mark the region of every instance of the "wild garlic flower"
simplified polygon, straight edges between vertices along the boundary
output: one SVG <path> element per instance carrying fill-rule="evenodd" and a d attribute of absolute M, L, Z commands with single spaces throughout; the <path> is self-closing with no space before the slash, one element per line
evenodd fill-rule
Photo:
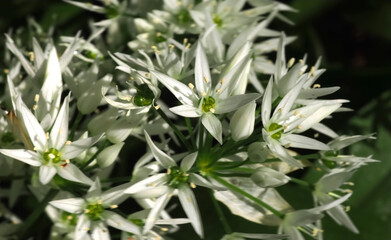
<path fill-rule="evenodd" d="M 99 178 L 97 178 L 86 194 L 85 198 L 69 198 L 60 200 L 56 200 L 49 202 L 52 206 L 77 216 L 77 222 L 74 234 L 74 239 L 79 240 L 85 239 L 89 234 L 94 239 L 111 239 L 107 226 L 110 226 L 117 229 L 136 234 L 140 233 L 139 227 L 116 213 L 110 210 L 119 207 L 117 206 L 127 198 L 123 196 L 123 192 L 129 185 L 128 183 L 112 188 L 104 192 L 101 191 L 101 186 Z"/>
<path fill-rule="evenodd" d="M 301 107 L 296 107 L 295 102 L 304 82 L 300 82 L 284 96 L 275 109 L 271 117 L 272 105 L 273 80 L 271 79 L 267 87 L 263 97 L 262 106 L 263 137 L 269 148 L 273 153 L 282 160 L 290 164 L 301 168 L 301 164 L 291 156 L 285 148 L 291 147 L 318 150 L 330 150 L 329 146 L 321 142 L 311 138 L 297 134 L 295 133 L 301 133 L 307 130 L 322 120 L 340 107 L 344 101 L 340 100 L 330 100 L 312 104 Z"/>
<path fill-rule="evenodd" d="M 151 149 L 152 153 L 161 166 L 167 169 L 167 173 L 159 173 L 138 182 L 133 185 L 126 190 L 125 193 L 130 194 L 135 198 L 157 198 L 155 204 L 152 208 L 145 222 L 143 233 L 147 233 L 152 228 L 162 212 L 175 192 L 177 192 L 180 202 L 194 229 L 199 236 L 203 237 L 203 229 L 199 211 L 195 196 L 190 187 L 194 187 L 199 183 L 204 186 L 206 181 L 199 175 L 188 171 L 193 167 L 197 157 L 197 153 L 192 153 L 186 156 L 182 161 L 179 167 L 175 161 L 175 160 L 159 149 L 153 142 L 147 133 L 145 131 L 145 136 L 148 144 Z"/>
<path fill-rule="evenodd" d="M 20 113 L 19 118 L 23 123 L 32 144 L 34 150 L 16 149 L 0 149 L 0 153 L 7 156 L 28 164 L 35 167 L 39 167 L 39 176 L 40 182 L 44 185 L 51 181 L 55 174 L 59 175 L 63 178 L 72 181 L 79 182 L 84 184 L 91 185 L 92 181 L 77 167 L 71 163 L 71 159 L 76 157 L 97 142 L 101 136 L 83 139 L 72 142 L 67 141 L 68 135 L 68 129 L 69 95 L 65 100 L 52 127 L 50 132 L 45 132 L 39 122 L 25 105 L 19 96 L 16 101 L 16 107 Z"/>
<path fill-rule="evenodd" d="M 201 45 L 198 44 L 195 62 L 195 87 L 191 82 L 187 86 L 179 81 L 168 76 L 152 70 L 151 74 L 155 76 L 164 86 L 168 88 L 183 105 L 170 108 L 171 111 L 180 116 L 193 118 L 200 117 L 203 125 L 212 136 L 222 145 L 222 126 L 220 121 L 214 114 L 229 113 L 254 100 L 260 97 L 258 94 L 248 94 L 232 95 L 234 88 L 237 84 L 236 80 L 241 79 L 237 77 L 240 73 L 241 64 L 239 64 L 232 69 L 227 74 L 222 76 L 219 82 L 213 90 L 212 85 L 212 80 L 207 59 Z"/>

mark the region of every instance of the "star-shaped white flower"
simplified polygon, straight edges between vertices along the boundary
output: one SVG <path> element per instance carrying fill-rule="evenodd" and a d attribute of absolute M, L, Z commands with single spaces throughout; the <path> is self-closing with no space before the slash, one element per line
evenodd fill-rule
<path fill-rule="evenodd" d="M 26 106 L 19 96 L 16 100 L 16 110 L 19 114 L 18 117 L 22 122 L 31 142 L 33 146 L 33 150 L 19 149 L 0 149 L 0 153 L 28 164 L 35 167 L 39 167 L 39 179 L 42 184 L 47 184 L 53 178 L 56 173 L 65 179 L 90 185 L 93 183 L 79 168 L 72 164 L 70 160 L 76 157 L 99 140 L 101 136 L 97 136 L 90 138 L 83 139 L 73 142 L 67 141 L 68 135 L 68 126 L 69 96 L 66 97 L 62 106 L 52 127 L 50 132 L 45 133 L 38 121 Z"/>
<path fill-rule="evenodd" d="M 125 188 L 129 187 L 129 183 L 124 184 L 110 189 L 104 192 L 101 192 L 101 185 L 98 177 L 89 190 L 84 198 L 71 198 L 51 201 L 50 204 L 55 207 L 63 210 L 69 213 L 76 214 L 78 219 L 74 235 L 76 240 L 86 239 L 90 231 L 92 239 L 110 239 L 110 237 L 107 225 L 128 232 L 136 234 L 140 234 L 139 227 L 129 221 L 116 213 L 107 209 L 113 209 L 126 199 L 126 195 L 122 194 Z"/>
<path fill-rule="evenodd" d="M 242 62 L 233 67 L 230 71 L 221 77 L 219 83 L 212 89 L 212 81 L 207 58 L 200 44 L 198 44 L 195 63 L 195 86 L 189 82 L 188 86 L 164 74 L 151 70 L 151 72 L 162 84 L 168 88 L 183 105 L 170 108 L 171 111 L 178 115 L 191 118 L 200 117 L 203 125 L 207 130 L 218 142 L 222 144 L 222 126 L 220 121 L 214 114 L 229 113 L 254 100 L 261 96 L 255 93 L 235 95 L 233 93 L 238 84 L 237 80 L 241 74 L 241 70 L 247 63 L 248 59 L 243 59 Z"/>

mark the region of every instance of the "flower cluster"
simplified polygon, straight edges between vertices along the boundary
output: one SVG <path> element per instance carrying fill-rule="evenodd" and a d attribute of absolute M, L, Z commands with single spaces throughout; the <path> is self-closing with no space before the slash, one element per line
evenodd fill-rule
<path fill-rule="evenodd" d="M 35 221 L 34 216 L 45 211 L 52 222 L 50 239 L 171 239 L 181 224 L 190 224 L 200 238 L 209 236 L 203 227 L 202 204 L 197 201 L 198 187 L 208 190 L 222 220 L 225 216 L 219 208 L 219 202 L 225 205 L 232 213 L 254 223 L 276 227 L 276 234 L 232 232 L 228 222 L 223 223 L 227 233 L 220 239 L 280 239 L 303 240 L 303 234 L 322 240 L 321 220 L 326 212 L 337 223 L 358 234 L 357 229 L 342 206 L 352 194 L 348 182 L 356 170 L 375 160 L 368 156 L 347 155 L 343 149 L 358 141 L 373 138 L 373 135 L 353 136 L 339 135 L 324 124 L 324 120 L 347 109 L 342 107 L 348 100 L 321 98 L 336 91 L 338 87 L 322 87 L 315 83 L 324 71 L 320 66 L 320 59 L 313 67 L 303 58 L 286 60 L 285 47 L 295 39 L 268 27 L 273 20 L 278 19 L 289 23 L 283 12 L 295 10 L 277 1 L 241 0 L 163 0 L 149 5 L 142 1 L 101 1 L 102 5 L 66 0 L 66 2 L 102 15 L 102 21 L 91 23 L 91 34 L 84 39 L 79 32 L 74 36 L 60 36 L 60 45 L 54 45 L 49 33 L 38 40 L 33 37 L 31 46 L 20 44 L 19 35 L 6 36 L 7 72 L 3 80 L 7 88 L 0 99 L 4 107 L 0 121 L 0 175 L 12 178 L 9 197 L 10 209 L 26 191 L 33 193 L 40 203 L 29 218 L 24 220 L 7 210 L 9 218 L 2 225 L 12 221 L 17 226 L 0 233 L 0 237 L 26 238 Z M 314 205 L 297 211 L 279 193 L 279 185 L 301 184 L 312 194 Z M 319 172 L 319 177 L 314 183 L 292 177 L 292 172 L 303 172 L 304 168 Z M 173 211 L 175 197 L 179 200 L 182 216 Z M 146 144 L 147 150 L 132 147 L 134 142 Z M 133 167 L 123 171 L 116 170 L 129 164 Z M 22 191 L 17 187 L 27 183 L 29 188 Z M 129 211 L 129 204 L 137 204 L 136 210 Z"/>

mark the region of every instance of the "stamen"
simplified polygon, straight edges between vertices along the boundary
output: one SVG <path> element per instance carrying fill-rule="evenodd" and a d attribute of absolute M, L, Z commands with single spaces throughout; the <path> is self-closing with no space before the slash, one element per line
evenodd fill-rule
<path fill-rule="evenodd" d="M 189 49 L 191 45 L 192 44 L 188 43 L 185 48 L 185 49 Z"/>
<path fill-rule="evenodd" d="M 322 86 L 319 84 L 315 84 L 314 83 L 313 88 L 320 88 Z"/>
<path fill-rule="evenodd" d="M 160 109 L 160 105 L 156 105 L 154 108 L 157 110 Z"/>
<path fill-rule="evenodd" d="M 34 105 L 33 108 L 33 110 L 36 110 L 38 106 L 36 105 Z"/>
<path fill-rule="evenodd" d="M 169 169 L 171 168 L 167 169 L 167 173 L 168 175 L 171 174 L 171 169 Z"/>
<path fill-rule="evenodd" d="M 39 96 L 40 98 L 39 94 L 36 94 L 34 98 L 34 101 L 37 102 L 39 101 Z"/>
<path fill-rule="evenodd" d="M 188 39 L 186 38 L 183 39 L 183 44 L 185 45 L 188 41 Z"/>
<path fill-rule="evenodd" d="M 302 127 L 303 126 L 299 125 L 298 124 L 297 129 L 302 129 Z"/>
<path fill-rule="evenodd" d="M 168 228 L 161 228 L 161 230 L 165 232 L 168 231 Z"/>
<path fill-rule="evenodd" d="M 295 58 L 291 58 L 288 62 L 287 66 L 288 68 L 292 67 L 295 62 Z"/>
<path fill-rule="evenodd" d="M 45 133 L 46 139 L 48 139 L 50 138 L 49 132 L 47 132 Z"/>
<path fill-rule="evenodd" d="M 66 141 L 65 144 L 67 145 L 71 144 L 71 141 Z"/>
<path fill-rule="evenodd" d="M 6 75 L 9 74 L 9 69 L 4 69 L 3 71 Z"/>
<path fill-rule="evenodd" d="M 220 82 L 221 86 L 226 80 L 224 77 Z"/>
<path fill-rule="evenodd" d="M 351 208 L 350 206 L 346 206 L 344 210 L 346 211 L 344 212 L 348 212 L 352 209 Z"/>
<path fill-rule="evenodd" d="M 201 94 L 204 98 L 207 94 L 206 92 L 202 92 Z"/>
<path fill-rule="evenodd" d="M 216 93 L 219 93 L 223 90 L 220 88 L 216 90 Z"/>
<path fill-rule="evenodd" d="M 149 78 L 150 76 L 150 74 L 149 73 L 145 73 L 145 76 Z"/>
<path fill-rule="evenodd" d="M 300 111 L 296 110 L 293 115 L 296 116 L 300 113 L 298 112 Z"/>
<path fill-rule="evenodd" d="M 29 55 L 29 59 L 31 62 L 34 61 L 34 52 L 30 52 L 28 53 Z"/>
<path fill-rule="evenodd" d="M 215 109 L 213 108 L 211 108 L 210 111 L 211 113 L 215 113 Z"/>
<path fill-rule="evenodd" d="M 190 89 L 194 89 L 194 85 L 191 83 L 188 84 L 188 85 Z"/>
<path fill-rule="evenodd" d="M 190 182 L 190 187 L 194 189 L 195 187 L 196 189 L 196 185 L 192 182 Z"/>
<path fill-rule="evenodd" d="M 314 138 L 318 138 L 319 137 L 319 133 L 315 133 L 314 136 Z"/>
<path fill-rule="evenodd" d="M 206 83 L 208 83 L 208 80 L 206 76 L 203 77 L 203 78 Z"/>
<path fill-rule="evenodd" d="M 118 208 L 118 205 L 111 205 L 110 208 L 113 209 Z"/>

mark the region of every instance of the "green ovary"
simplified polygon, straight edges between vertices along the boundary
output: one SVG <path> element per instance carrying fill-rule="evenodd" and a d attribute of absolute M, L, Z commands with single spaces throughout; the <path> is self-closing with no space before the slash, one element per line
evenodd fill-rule
<path fill-rule="evenodd" d="M 221 18 L 217 15 L 216 14 L 213 18 L 214 23 L 216 24 L 218 28 L 221 28 L 223 23 Z"/>
<path fill-rule="evenodd" d="M 102 204 L 96 203 L 90 203 L 87 207 L 85 211 L 85 213 L 91 220 L 95 221 L 100 220 L 100 217 L 104 210 L 104 206 L 103 208 Z"/>
<path fill-rule="evenodd" d="M 180 169 L 180 168 L 176 166 L 169 169 L 169 174 L 168 172 L 169 178 L 168 185 L 172 187 L 177 188 L 180 184 L 189 182 L 188 181 L 188 174 L 187 174 Z"/>
<path fill-rule="evenodd" d="M 212 108 L 213 110 L 215 107 L 215 99 L 212 97 L 210 96 L 208 97 L 203 100 L 202 109 L 205 112 L 210 112 Z"/>
<path fill-rule="evenodd" d="M 72 226 L 76 226 L 77 222 L 77 220 L 78 220 L 76 215 L 71 213 L 65 212 L 63 212 L 61 217 L 63 221 L 67 223 L 67 224 Z"/>
<path fill-rule="evenodd" d="M 283 131 L 282 125 L 280 125 L 276 123 L 272 123 L 272 125 L 271 123 L 268 129 L 268 132 L 272 132 L 281 128 L 281 130 L 272 134 L 271 137 L 276 140 L 280 139 L 282 135 Z"/>
<path fill-rule="evenodd" d="M 51 162 L 54 163 L 58 163 L 62 160 L 61 156 L 61 152 L 54 148 L 50 148 L 50 149 L 45 151 L 43 155 L 43 157 L 45 161 L 46 165 L 47 164 Z"/>
<path fill-rule="evenodd" d="M 189 11 L 185 9 L 184 9 L 180 11 L 176 16 L 177 21 L 181 24 L 184 25 L 186 25 L 190 23 L 192 19 L 191 18 Z"/>
<path fill-rule="evenodd" d="M 141 107 L 143 106 L 147 106 L 151 105 L 154 98 L 155 97 L 153 93 L 150 89 L 147 84 L 142 84 L 136 87 L 137 91 L 137 93 L 134 98 L 134 104 Z"/>

